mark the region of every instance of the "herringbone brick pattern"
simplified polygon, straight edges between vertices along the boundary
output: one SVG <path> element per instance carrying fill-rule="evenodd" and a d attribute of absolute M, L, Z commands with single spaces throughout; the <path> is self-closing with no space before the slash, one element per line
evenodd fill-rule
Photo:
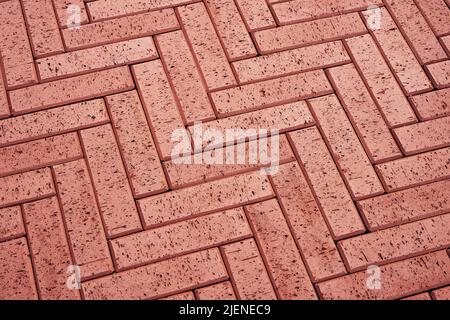
<path fill-rule="evenodd" d="M 0 0 L 0 299 L 449 299 L 450 279 L 450 3 L 443 0 L 97 0 Z M 195 139 L 195 124 L 201 121 L 206 128 L 223 134 L 228 128 L 279 130 L 279 169 L 268 175 L 259 170 L 267 163 L 222 164 L 182 163 L 171 157 L 176 146 L 172 133 L 184 128 L 189 139 Z M 234 155 L 234 141 L 225 139 L 195 146 L 192 154 L 185 154 L 184 161 L 219 150 Z M 81 288 L 70 287 L 72 277 L 80 273 Z M 237 141 L 244 151 L 252 150 L 250 141 Z M 263 145 L 270 139 L 258 138 Z"/>

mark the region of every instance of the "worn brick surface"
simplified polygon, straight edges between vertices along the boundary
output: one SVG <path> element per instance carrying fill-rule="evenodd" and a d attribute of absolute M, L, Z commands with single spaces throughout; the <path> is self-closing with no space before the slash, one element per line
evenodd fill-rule
<path fill-rule="evenodd" d="M 450 270 L 450 0 L 0 0 L 0 299 L 161 299 L 165 300 L 354 299 L 449 300 Z M 372 290 L 375 272 L 380 268 L 381 289 Z"/>

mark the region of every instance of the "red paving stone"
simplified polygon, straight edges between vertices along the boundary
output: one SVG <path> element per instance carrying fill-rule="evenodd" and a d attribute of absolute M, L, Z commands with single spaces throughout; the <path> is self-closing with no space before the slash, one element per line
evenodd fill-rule
<path fill-rule="evenodd" d="M 325 0 L 321 1 L 291 0 L 95 0 L 0 0 L 0 241 L 0 299 L 151 299 L 180 300 L 289 299 L 366 299 L 449 300 L 450 284 L 450 52 L 450 10 L 445 0 Z M 371 276 L 379 272 L 380 288 L 375 288 Z M 370 5 L 379 5 L 380 25 L 375 11 Z"/>

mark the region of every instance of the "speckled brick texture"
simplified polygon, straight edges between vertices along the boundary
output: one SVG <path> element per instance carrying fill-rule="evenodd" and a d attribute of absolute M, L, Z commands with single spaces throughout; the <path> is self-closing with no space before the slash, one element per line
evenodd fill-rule
<path fill-rule="evenodd" d="M 0 0 L 0 299 L 79 300 L 159 299 L 164 300 L 335 300 L 352 299 L 450 300 L 450 2 L 445 0 L 86 0 Z"/>

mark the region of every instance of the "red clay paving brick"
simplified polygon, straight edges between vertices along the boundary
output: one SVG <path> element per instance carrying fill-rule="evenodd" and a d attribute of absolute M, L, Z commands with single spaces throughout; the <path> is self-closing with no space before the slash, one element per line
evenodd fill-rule
<path fill-rule="evenodd" d="M 130 185 L 132 189 L 134 196 L 141 197 L 166 191 L 168 188 L 166 180 L 150 130 L 141 104 L 137 93 L 133 91 L 110 96 L 106 99 L 117 138 L 117 139 L 130 180 Z M 135 141 L 140 141 L 140 144 L 135 144 Z"/>
<path fill-rule="evenodd" d="M 340 64 L 351 62 L 351 61 L 341 41 L 329 42 L 308 47 L 295 49 L 271 54 L 249 59 L 238 61 L 232 63 L 233 68 L 236 72 L 237 78 L 240 84 L 259 81 L 277 77 L 315 69 L 325 68 Z"/>
<path fill-rule="evenodd" d="M 380 8 L 382 19 L 381 28 L 376 30 L 372 31 L 373 36 L 394 72 L 403 88 L 408 95 L 415 94 L 432 90 L 432 85 L 408 44 L 392 18 L 386 8 Z M 371 13 L 371 11 L 366 11 L 362 13 L 367 23 Z"/>
<path fill-rule="evenodd" d="M 316 19 L 348 12 L 365 10 L 371 5 L 377 5 L 382 4 L 382 1 L 370 0 L 343 0 L 339 1 L 329 0 L 314 1 L 306 0 L 292 0 L 294 1 L 274 4 L 272 7 L 277 20 L 281 25 Z"/>
<path fill-rule="evenodd" d="M 156 59 L 158 56 L 153 40 L 150 36 L 142 38 L 125 41 L 62 54 L 36 60 L 36 65 L 38 70 L 39 76 L 42 81 L 49 81 L 61 78 L 78 75 L 108 68 L 117 67 L 122 65 L 133 64 L 150 60 Z"/>
<path fill-rule="evenodd" d="M 153 299 L 193 288 L 207 285 L 216 282 L 221 282 L 228 278 L 227 272 L 218 249 L 215 248 L 159 262 L 131 270 L 96 279 L 83 283 L 82 288 L 85 298 L 89 300 L 108 299 L 118 300 L 119 299 Z"/>
<path fill-rule="evenodd" d="M 70 133 L 51 137 L 20 144 L 13 145 L 8 147 L 0 148 L 0 176 L 4 176 L 17 173 L 45 167 L 49 165 L 53 165 L 83 157 L 80 142 L 76 133 Z"/>
<path fill-rule="evenodd" d="M 276 25 L 275 21 L 272 15 L 268 5 L 265 0 L 236 0 L 236 3 L 240 11 L 248 30 L 252 32 L 268 28 L 275 27 Z"/>
<path fill-rule="evenodd" d="M 254 33 L 255 40 L 259 51 L 264 54 L 290 49 L 297 47 L 306 46 L 322 42 L 330 41 L 359 35 L 367 32 L 366 27 L 357 12 L 344 15 L 321 19 L 319 20 L 301 23 L 260 31 Z"/>
<path fill-rule="evenodd" d="M 143 217 L 145 228 L 154 228 L 162 223 L 175 222 L 181 219 L 191 218 L 195 215 L 226 209 L 244 204 L 266 200 L 274 196 L 270 183 L 266 177 L 257 172 L 239 175 L 215 181 L 154 196 L 137 201 L 141 213 Z"/>
<path fill-rule="evenodd" d="M 445 117 L 415 124 L 394 129 L 393 133 L 399 143 L 403 153 L 409 155 L 450 146 L 450 117 Z"/>
<path fill-rule="evenodd" d="M 219 130 L 224 138 L 222 142 L 210 141 L 205 139 L 203 146 L 203 151 L 207 146 L 210 150 L 214 147 L 221 147 L 224 145 L 234 144 L 235 140 L 234 136 L 231 138 L 226 136 L 226 130 L 229 128 L 235 128 L 243 130 L 254 129 L 258 129 L 277 130 L 281 133 L 288 131 L 311 126 L 314 125 L 314 120 L 307 106 L 306 102 L 301 101 L 292 103 L 243 114 L 208 122 L 203 125 L 204 130 Z M 189 129 L 194 135 L 194 127 L 190 126 Z M 247 139 L 253 139 L 258 137 L 249 135 Z"/>
<path fill-rule="evenodd" d="M 376 168 L 378 171 L 387 191 L 390 192 L 427 183 L 445 179 L 450 177 L 450 148 L 445 148 L 408 157 L 383 164 L 377 165 Z"/>
<path fill-rule="evenodd" d="M 442 89 L 450 86 L 450 60 L 445 60 L 447 61 L 444 61 L 428 65 L 425 67 L 429 74 L 435 88 L 438 89 Z"/>
<path fill-rule="evenodd" d="M 0 276 L 0 300 L 34 300 L 38 299 L 38 295 L 34 278 L 32 265 L 29 252 L 26 238 L 20 238 L 18 239 L 0 243 L 0 265 L 1 269 Z"/>
<path fill-rule="evenodd" d="M 195 297 L 194 293 L 192 291 L 188 291 L 188 292 L 172 295 L 168 297 L 159 299 L 162 300 L 179 300 L 183 301 L 190 300 L 196 300 Z"/>
<path fill-rule="evenodd" d="M 164 160 L 169 159 L 175 143 L 170 139 L 173 131 L 184 127 L 184 122 L 182 118 L 173 92 L 162 65 L 160 61 L 154 61 L 132 66 L 133 75 L 138 83 L 137 88 L 150 124 L 155 136 L 155 140 L 160 156 Z"/>
<path fill-rule="evenodd" d="M 7 93 L 5 88 L 4 75 L 3 77 L 4 72 L 2 71 L 2 67 L 0 64 L 0 119 L 5 118 L 10 116 L 10 111 L 8 98 Z"/>
<path fill-rule="evenodd" d="M 314 99 L 308 101 L 311 107 L 312 112 L 317 120 L 317 124 L 330 150 L 335 162 L 350 190 L 353 200 L 359 200 L 363 198 L 372 197 L 384 193 L 384 190 L 353 128 L 335 94 Z"/>
<path fill-rule="evenodd" d="M 87 3 L 87 5 L 92 21 L 96 21 L 108 19 L 120 16 L 132 14 L 147 11 L 158 11 L 156 10 L 169 7 L 173 7 L 199 1 L 197 0 L 148 0 L 144 1 L 140 0 L 97 0 Z"/>
<path fill-rule="evenodd" d="M 53 197 L 34 202 L 28 203 L 23 206 L 26 227 L 29 240 L 30 248 L 36 274 L 38 280 L 37 284 L 39 289 L 41 299 L 52 300 L 80 299 L 79 291 L 73 290 L 68 290 L 66 285 L 67 277 L 67 270 L 73 263 L 66 237 L 66 234 L 57 198 Z"/>
<path fill-rule="evenodd" d="M 7 206 L 34 200 L 54 195 L 55 192 L 51 172 L 49 168 L 44 168 L 44 169 L 12 175 L 0 178 L 0 207 L 5 207 Z"/>
<path fill-rule="evenodd" d="M 97 194 L 100 210 L 104 220 L 107 237 L 114 237 L 138 231 L 142 229 L 138 213 L 135 204 L 127 176 L 113 131 L 111 125 L 106 125 L 98 127 L 82 130 L 80 134 L 87 161 L 92 177 L 94 188 Z"/>
<path fill-rule="evenodd" d="M 0 0 L 0 299 L 161 299 L 165 300 L 348 299 L 372 299 L 433 300 L 450 299 L 450 0 Z M 79 273 L 81 289 L 68 289 L 74 281 Z"/>
<path fill-rule="evenodd" d="M 123 41 L 132 39 L 161 33 L 179 29 L 179 26 L 173 9 L 168 9 L 164 10 L 145 13 L 138 15 L 124 17 L 111 20 L 87 24 L 77 28 L 64 29 L 61 31 L 67 50 L 71 51 L 113 43 L 119 41 Z"/>
<path fill-rule="evenodd" d="M 325 299 L 342 300 L 370 300 L 394 299 L 429 290 L 438 287 L 444 286 L 450 284 L 450 260 L 446 251 L 443 250 L 421 256 L 400 261 L 380 267 L 380 271 L 382 276 L 382 287 L 378 290 L 370 290 L 367 286 L 367 277 L 366 270 L 324 282 L 317 285 L 321 298 Z"/>
<path fill-rule="evenodd" d="M 94 192 L 87 167 L 84 160 L 80 160 L 63 164 L 54 167 L 55 177 L 63 214 L 67 228 L 69 242 L 73 251 L 75 261 L 80 268 L 81 278 L 85 279 L 93 276 L 110 273 L 113 269 L 112 261 L 110 256 L 102 222 L 97 206 Z"/>
<path fill-rule="evenodd" d="M 266 268 L 257 246 L 253 239 L 249 239 L 247 240 L 233 243 L 222 247 L 223 256 L 230 272 L 231 281 L 233 282 L 236 289 L 236 294 L 239 299 L 250 300 L 273 300 L 277 298 Z"/>
<path fill-rule="evenodd" d="M 421 8 L 424 15 L 427 19 L 431 26 L 437 36 L 442 36 L 450 33 L 450 16 L 448 13 L 448 8 L 443 0 L 416 0 L 417 5 Z M 450 4 L 447 1 L 447 6 Z"/>
<path fill-rule="evenodd" d="M 433 91 L 411 97 L 412 104 L 417 111 L 419 118 L 423 121 L 430 120 L 434 118 L 450 115 L 450 88 Z"/>
<path fill-rule="evenodd" d="M 369 89 L 375 98 L 380 108 L 385 117 L 389 127 L 393 127 L 418 122 L 413 111 L 389 67 L 386 63 L 373 38 L 369 34 L 344 40 L 347 46 L 358 70 L 365 81 Z"/>
<path fill-rule="evenodd" d="M 450 300 L 450 286 L 448 286 L 446 287 L 432 291 L 431 295 L 434 300 Z"/>
<path fill-rule="evenodd" d="M 317 128 L 302 129 L 289 134 L 293 146 L 297 154 L 298 160 L 303 167 L 320 205 L 328 222 L 330 230 L 334 239 L 340 239 L 362 233 L 366 230 L 363 223 L 354 205 L 350 195 L 342 178 Z"/>
<path fill-rule="evenodd" d="M 420 300 L 418 301 L 425 300 L 430 300 L 432 299 L 429 293 L 427 292 L 425 293 L 423 293 L 415 295 L 405 298 L 401 299 L 402 300 Z"/>
<path fill-rule="evenodd" d="M 379 265 L 406 258 L 449 247 L 450 243 L 450 214 L 438 216 L 383 230 L 340 241 L 338 246 L 343 256 L 345 262 L 351 272 L 359 271 L 370 265 Z"/>
<path fill-rule="evenodd" d="M 195 293 L 199 300 L 236 300 L 236 298 L 232 285 L 229 281 L 225 281 L 227 282 L 223 282 L 205 287 L 195 290 Z"/>
<path fill-rule="evenodd" d="M 357 204 L 359 209 L 365 220 L 369 230 L 374 231 L 413 221 L 418 220 L 448 212 L 450 212 L 450 180 L 443 181 L 429 184 L 373 198 L 360 201 Z"/>
<path fill-rule="evenodd" d="M 263 255 L 267 263 L 268 269 L 272 275 L 276 290 L 280 299 L 294 300 L 298 299 L 305 300 L 316 299 L 316 294 L 311 283 L 306 269 L 301 257 L 300 253 L 292 236 L 277 200 L 273 200 L 275 199 L 245 207 L 256 240 L 259 244 Z"/>
<path fill-rule="evenodd" d="M 210 13 L 218 34 L 223 44 L 227 57 L 229 61 L 239 60 L 257 55 L 257 53 L 251 38 L 241 17 L 234 0 L 206 0 L 205 2 L 208 10 Z"/>
<path fill-rule="evenodd" d="M 372 163 L 376 163 L 390 160 L 401 157 L 401 153 L 384 119 L 383 115 L 379 110 L 359 75 L 357 70 L 354 65 L 349 64 L 342 66 L 328 69 L 327 73 L 346 112 L 368 156 Z"/>
<path fill-rule="evenodd" d="M 215 118 L 214 110 L 208 97 L 207 90 L 201 74 L 197 70 L 197 66 L 194 58 L 189 48 L 189 45 L 182 31 L 176 31 L 156 36 L 157 44 L 161 52 L 161 59 L 164 64 L 168 74 L 171 80 L 185 118 L 188 124 L 197 121 L 207 121 Z M 173 46 L 173 43 L 177 43 L 177 46 Z"/>
<path fill-rule="evenodd" d="M 244 155 L 250 155 L 249 151 L 252 147 L 251 142 L 246 142 L 242 144 L 226 146 L 221 150 L 222 148 L 206 151 L 201 154 L 203 158 L 210 157 L 214 159 L 216 151 L 224 154 L 218 159 L 223 159 L 223 164 L 195 164 L 196 155 L 190 155 L 173 161 L 164 162 L 164 167 L 170 181 L 170 185 L 172 189 L 177 189 L 217 179 L 251 171 L 256 170 L 262 167 L 267 167 L 271 163 L 266 163 L 265 159 L 258 158 L 256 164 L 247 164 L 248 158 L 243 159 L 245 163 L 239 164 L 234 164 Z M 284 163 L 294 161 L 295 157 L 285 135 L 279 135 L 279 163 Z M 258 143 L 268 146 L 266 147 L 269 151 L 273 143 L 271 137 L 264 139 L 260 138 Z M 190 164 L 184 163 L 185 160 Z M 255 139 L 252 143 L 256 143 Z M 177 163 L 178 160 L 182 163 Z"/>
<path fill-rule="evenodd" d="M 85 24 L 89 22 L 89 20 L 85 5 L 83 0 L 53 0 L 55 11 L 56 16 L 59 24 L 61 28 L 74 27 L 74 23 L 78 22 L 74 18 L 74 14 L 79 14 L 79 24 Z"/>
<path fill-rule="evenodd" d="M 20 206 L 15 206 L 11 207 L 0 209 L 0 242 L 23 236 L 25 235 L 25 230 Z"/>
<path fill-rule="evenodd" d="M 19 0 L 13 0 L 0 3 L 0 29 L 3 31 L 0 35 L 0 55 L 5 71 L 5 86 L 9 89 L 31 85 L 37 83 L 37 77 L 33 60 L 32 52 L 29 41 L 20 2 Z"/>
<path fill-rule="evenodd" d="M 25 115 L 6 119 L 0 121 L 0 146 L 4 146 L 22 142 L 77 130 L 106 123 L 109 121 L 107 110 L 103 100 L 91 100 L 66 106 Z"/>
<path fill-rule="evenodd" d="M 327 94 L 332 92 L 331 86 L 322 70 L 318 70 L 285 77 L 228 89 L 221 91 L 212 93 L 211 96 L 217 111 L 220 117 L 226 117 L 238 113 L 243 113 L 276 105 L 301 100 L 312 97 Z"/>
<path fill-rule="evenodd" d="M 446 54 L 430 27 L 413 0 L 386 0 L 387 6 L 393 14 L 393 18 L 397 20 L 399 26 L 404 32 L 412 48 L 417 54 L 420 63 L 423 64 L 430 63 L 439 60 L 446 59 Z"/>
<path fill-rule="evenodd" d="M 64 52 L 64 48 L 53 8 L 52 0 L 22 0 L 25 18 L 27 25 L 31 42 L 31 46 L 35 58 L 40 58 L 46 56 Z"/>
<path fill-rule="evenodd" d="M 293 235 L 303 255 L 305 261 L 305 265 L 309 271 L 313 282 L 317 282 L 345 274 L 346 272 L 344 265 L 329 231 L 328 226 L 301 170 L 298 163 L 294 162 L 280 166 L 279 172 L 272 177 L 273 185 L 281 206 L 286 216 L 286 220 L 290 227 Z"/>
<path fill-rule="evenodd" d="M 177 12 L 184 30 L 186 36 L 191 45 L 192 50 L 198 62 L 200 69 L 204 75 L 207 86 L 209 90 L 214 90 L 235 85 L 236 81 L 218 36 L 210 19 L 204 3 L 197 3 L 191 5 L 178 7 Z"/>
<path fill-rule="evenodd" d="M 173 256 L 217 246 L 225 243 L 237 241 L 244 238 L 253 236 L 246 219 L 243 210 L 240 208 L 188 220 L 120 238 L 111 241 L 111 247 L 115 260 L 116 269 L 120 270 L 131 267 L 169 258 Z"/>
<path fill-rule="evenodd" d="M 128 90 L 133 89 L 134 85 L 130 71 L 126 66 L 113 69 L 93 73 L 37 85 L 12 91 L 9 93 L 13 114 L 21 114 L 49 108 L 57 106 L 100 97 Z"/>

